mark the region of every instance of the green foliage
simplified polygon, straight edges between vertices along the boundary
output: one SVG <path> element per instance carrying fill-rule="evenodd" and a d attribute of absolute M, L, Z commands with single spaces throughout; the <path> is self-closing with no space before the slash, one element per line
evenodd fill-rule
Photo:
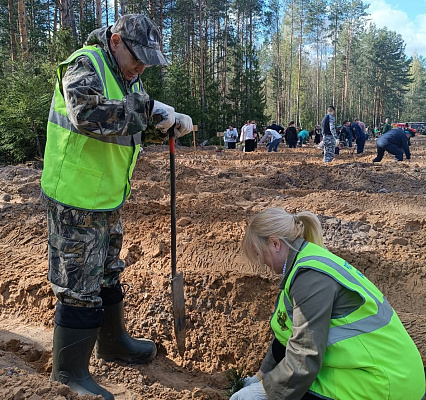
<path fill-rule="evenodd" d="M 54 62 L 59 63 L 67 59 L 69 55 L 75 51 L 77 47 L 77 39 L 72 36 L 71 30 L 62 28 L 53 34 L 53 38 L 49 47 L 49 50 L 53 57 Z"/>
<path fill-rule="evenodd" d="M 151 97 L 156 100 L 164 102 L 171 105 L 170 102 L 165 101 L 164 78 L 165 68 L 158 66 L 151 66 L 146 68 L 142 76 L 142 79 L 144 88 Z"/>
<path fill-rule="evenodd" d="M 0 88 L 0 96 L 2 100 L 0 106 L 0 153 L 3 158 L 7 158 L 8 162 L 17 163 L 43 156 L 44 147 L 46 139 L 46 126 L 53 90 L 54 66 L 46 64 L 39 67 L 34 67 L 30 65 L 17 65 L 14 73 L 6 76 Z"/>
<path fill-rule="evenodd" d="M 412 63 L 410 67 L 410 73 L 411 81 L 408 86 L 408 91 L 404 99 L 404 110 L 401 116 L 401 121 L 406 121 L 419 122 L 426 121 L 426 63 L 425 58 L 415 55 Z"/>
<path fill-rule="evenodd" d="M 234 76 L 230 83 L 230 90 L 226 100 L 230 105 L 228 121 L 232 121 L 236 120 L 235 127 L 242 126 L 246 120 L 255 120 L 259 126 L 266 124 L 269 118 L 265 113 L 266 103 L 264 89 L 264 80 L 261 76 L 260 67 L 256 52 L 251 46 L 244 48 L 240 46 L 236 46 L 234 54 Z"/>
<path fill-rule="evenodd" d="M 404 41 L 396 33 L 367 24 L 366 5 L 362 0 L 313 0 L 303 3 L 302 76 L 300 91 L 298 85 L 298 56 L 300 2 L 272 0 L 229 0 L 207 3 L 199 10 L 199 3 L 186 0 L 162 3 L 153 7 L 149 0 L 126 2 L 128 13 L 147 12 L 161 27 L 164 40 L 164 51 L 171 63 L 165 67 L 154 66 L 146 69 L 142 77 L 145 89 L 151 97 L 175 107 L 176 111 L 190 115 L 198 128 L 197 141 L 217 142 L 216 132 L 223 131 L 228 124 L 240 128 L 246 120 L 256 120 L 259 130 L 273 119 L 284 125 L 290 120 L 297 120 L 308 129 L 321 120 L 327 105 L 334 102 L 338 110 L 337 117 L 360 117 L 367 125 L 378 124 L 388 117 L 394 120 L 425 120 L 426 98 L 425 59 L 415 56 L 412 61 L 406 58 Z M 72 31 L 63 27 L 53 33 L 54 3 L 43 0 L 26 1 L 26 14 L 30 60 L 27 65 L 12 65 L 10 32 L 15 32 L 17 60 L 22 60 L 16 2 L 0 1 L 0 78 L 4 81 L 0 91 L 0 151 L 18 162 L 42 155 L 48 114 L 55 76 L 55 66 L 80 47 L 97 24 L 94 3 L 88 0 L 80 1 L 82 14 L 76 9 L 72 16 Z M 7 11 L 10 3 L 14 8 L 14 19 L 10 25 Z M 183 144 L 192 145 L 192 134 L 178 140 Z M 109 7 L 108 14 L 108 25 L 112 25 L 113 9 Z"/>
<path fill-rule="evenodd" d="M 224 116 L 223 110 L 219 106 L 221 103 L 220 91 L 219 86 L 219 82 L 217 81 L 211 75 L 206 77 L 205 82 L 205 98 L 203 114 L 205 123 L 205 130 L 208 134 L 207 137 L 216 137 L 216 133 L 219 131 L 223 131 L 227 121 L 223 118 Z"/>
<path fill-rule="evenodd" d="M 83 0 L 81 1 L 84 12 L 84 17 L 83 21 L 79 21 L 79 36 L 78 47 L 80 47 L 84 44 L 88 37 L 91 32 L 97 28 L 97 24 L 96 17 L 95 13 L 92 12 L 93 8 L 93 2 L 89 0 Z M 112 21 L 109 22 L 112 24 Z"/>
<path fill-rule="evenodd" d="M 366 58 L 371 70 L 371 81 L 374 82 L 374 88 L 377 96 L 377 100 L 382 104 L 382 114 L 390 118 L 395 121 L 397 119 L 404 96 L 407 91 L 407 86 L 410 82 L 409 69 L 411 61 L 405 57 L 405 45 L 400 35 L 386 29 L 378 29 L 373 26 L 366 32 L 368 45 Z"/>
<path fill-rule="evenodd" d="M 242 389 L 244 386 L 244 379 L 247 375 L 245 367 L 242 367 L 236 370 L 233 366 L 231 369 L 226 375 L 229 385 L 229 387 L 227 391 L 228 396 L 230 397 L 235 393 Z"/>
<path fill-rule="evenodd" d="M 194 120 L 199 120 L 200 116 L 200 110 L 198 105 L 191 93 L 191 78 L 184 66 L 184 64 L 176 60 L 177 61 L 172 63 L 167 67 L 166 74 L 166 78 L 164 83 L 162 101 L 174 106 L 177 112 L 184 113 L 192 116 Z M 149 91 L 150 96 L 152 97 L 152 92 Z M 143 78 L 145 82 L 145 72 Z"/>

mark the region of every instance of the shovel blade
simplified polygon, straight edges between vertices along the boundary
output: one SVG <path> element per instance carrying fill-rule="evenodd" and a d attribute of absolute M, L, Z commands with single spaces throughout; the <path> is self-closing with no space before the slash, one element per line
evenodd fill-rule
<path fill-rule="evenodd" d="M 185 351 L 185 340 L 186 336 L 185 321 L 185 311 L 184 294 L 183 277 L 183 273 L 181 272 L 172 277 L 172 288 L 173 308 L 174 324 L 174 328 L 178 350 L 180 355 L 183 355 Z"/>

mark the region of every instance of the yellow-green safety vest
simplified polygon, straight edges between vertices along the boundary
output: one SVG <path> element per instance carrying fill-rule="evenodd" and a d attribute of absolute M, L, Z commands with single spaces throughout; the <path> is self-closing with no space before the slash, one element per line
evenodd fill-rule
<path fill-rule="evenodd" d="M 60 64 L 57 70 L 58 77 L 52 102 L 47 128 L 47 139 L 41 183 L 42 189 L 47 196 L 60 203 L 75 208 L 102 211 L 118 209 L 130 195 L 130 181 L 140 148 L 141 134 L 117 136 L 89 136 L 79 131 L 70 121 L 67 114 L 65 101 L 61 91 L 61 81 L 68 65 L 77 57 L 83 55 L 88 56 L 97 71 L 102 83 L 105 97 L 109 100 L 113 99 L 122 100 L 125 95 L 105 60 L 104 50 L 97 46 L 86 46 L 72 54 L 67 60 Z M 143 90 L 137 82 L 132 87 L 132 92 Z"/>
<path fill-rule="evenodd" d="M 272 330 L 277 338 L 285 347 L 292 334 L 293 307 L 290 295 L 290 288 L 299 268 L 309 268 L 326 274 L 348 289 L 358 293 L 363 300 L 362 306 L 347 315 L 331 317 L 327 346 L 322 366 L 309 391 L 324 399 L 343 400 L 401 400 L 405 399 L 420 400 L 425 393 L 425 376 L 421 357 L 417 348 L 395 312 L 379 289 L 360 272 L 344 260 L 325 249 L 312 243 L 307 243 L 298 254 L 293 267 L 277 300 L 275 310 L 270 321 Z"/>

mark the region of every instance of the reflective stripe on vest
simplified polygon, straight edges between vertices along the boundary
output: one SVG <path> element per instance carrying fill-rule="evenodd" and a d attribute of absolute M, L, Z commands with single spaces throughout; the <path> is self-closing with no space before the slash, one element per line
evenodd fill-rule
<path fill-rule="evenodd" d="M 122 146 L 132 146 L 141 142 L 141 138 L 142 132 L 134 135 L 112 136 L 108 136 L 94 135 L 89 137 L 92 139 L 98 140 L 103 142 L 116 144 Z M 88 136 L 78 130 L 71 122 L 68 117 L 56 111 L 51 108 L 48 120 L 59 126 L 74 133 L 83 135 L 84 136 Z"/>
<path fill-rule="evenodd" d="M 103 50 L 95 46 L 88 46 L 77 51 L 59 66 L 57 72 L 58 76 L 49 116 L 47 145 L 46 143 L 44 168 L 42 176 L 42 189 L 47 196 L 62 204 L 76 208 L 101 211 L 113 210 L 121 206 L 126 198 L 130 195 L 130 180 L 139 151 L 142 134 L 115 136 L 89 135 L 79 131 L 70 121 L 67 114 L 65 102 L 60 89 L 62 77 L 68 64 L 81 55 L 89 57 L 98 74 L 104 90 L 104 96 L 108 99 L 122 100 L 125 94 L 105 61 Z M 137 81 L 132 87 L 132 91 L 143 90 Z"/>
<path fill-rule="evenodd" d="M 71 57 L 75 58 L 75 56 L 82 55 L 92 56 L 96 60 L 97 61 L 93 63 L 101 79 L 101 81 L 103 85 L 104 96 L 108 99 L 109 99 L 108 88 L 106 84 L 106 77 L 104 63 L 103 59 L 100 56 L 97 51 L 80 49 L 74 53 Z M 70 58 L 63 63 L 64 64 L 68 64 L 71 60 Z"/>
<path fill-rule="evenodd" d="M 393 314 L 393 310 L 386 298 L 383 298 L 383 302 L 381 302 L 370 292 L 365 288 L 363 288 L 375 302 L 377 306 L 377 314 L 368 316 L 359 320 L 340 326 L 334 326 L 330 328 L 327 345 L 329 346 L 342 340 L 366 333 L 372 332 L 388 324 Z M 308 262 L 313 260 L 318 261 L 331 267 L 337 271 L 349 281 L 361 287 L 360 283 L 349 273 L 348 269 L 343 267 L 337 263 L 325 257 L 312 256 L 308 256 L 297 260 L 297 264 Z M 288 317 L 293 321 L 293 309 L 286 295 L 284 297 L 284 302 Z M 345 264 L 349 265 L 345 260 Z"/>

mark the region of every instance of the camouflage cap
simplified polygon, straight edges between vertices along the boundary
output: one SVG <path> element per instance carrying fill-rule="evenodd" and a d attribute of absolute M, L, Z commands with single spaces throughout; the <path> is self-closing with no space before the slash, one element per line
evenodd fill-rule
<path fill-rule="evenodd" d="M 161 36 L 158 27 L 148 18 L 141 14 L 128 14 L 119 18 L 111 28 L 111 33 L 117 33 L 129 44 L 140 61 L 147 65 L 168 65 L 161 51 Z"/>

